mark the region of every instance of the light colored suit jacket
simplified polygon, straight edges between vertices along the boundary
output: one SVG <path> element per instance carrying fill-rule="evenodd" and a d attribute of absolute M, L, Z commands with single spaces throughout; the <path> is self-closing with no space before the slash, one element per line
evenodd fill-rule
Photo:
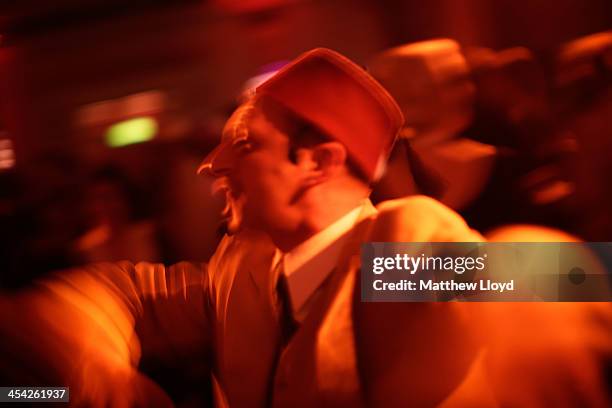
<path fill-rule="evenodd" d="M 266 242 L 251 237 L 225 238 L 219 246 L 209 265 L 211 290 L 215 313 L 215 374 L 228 406 L 277 406 L 281 407 L 344 406 L 358 407 L 371 403 L 378 405 L 379 386 L 389 380 L 388 373 L 396 357 L 400 361 L 403 355 L 415 357 L 402 373 L 401 381 L 407 383 L 410 376 L 422 377 L 423 368 L 441 370 L 436 380 L 428 379 L 429 387 L 421 387 L 422 380 L 415 378 L 413 391 L 418 394 L 420 388 L 428 395 L 421 400 L 431 405 L 443 400 L 460 381 L 474 355 L 474 347 L 459 336 L 452 338 L 465 322 L 457 304 L 442 304 L 431 306 L 425 304 L 400 306 L 402 318 L 388 324 L 385 336 L 396 324 L 402 335 L 386 343 L 399 354 L 382 356 L 385 360 L 379 370 L 374 353 L 368 353 L 370 343 L 379 341 L 375 336 L 361 334 L 373 323 L 369 313 L 377 313 L 375 305 L 360 305 L 358 290 L 359 251 L 361 242 L 376 241 L 468 241 L 481 240 L 480 235 L 470 230 L 461 217 L 436 201 L 425 197 L 412 197 L 381 204 L 377 215 L 359 221 L 353 230 L 334 271 L 324 284 L 303 323 L 285 347 L 279 349 L 279 324 L 276 320 L 272 299 L 273 283 L 269 271 L 273 252 L 266 249 Z M 421 340 L 402 343 L 408 336 L 418 336 Z M 463 352 L 464 358 L 442 358 Z M 375 344 L 385 350 L 390 351 L 384 344 Z M 355 327 L 355 318 L 363 325 Z M 428 362 L 427 357 L 439 356 Z M 376 387 L 369 396 L 370 387 Z"/>

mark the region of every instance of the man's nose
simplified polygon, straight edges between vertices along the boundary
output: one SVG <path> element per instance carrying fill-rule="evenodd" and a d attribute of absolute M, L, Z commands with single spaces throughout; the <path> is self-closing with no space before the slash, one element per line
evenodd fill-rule
<path fill-rule="evenodd" d="M 211 162 L 210 166 L 203 171 L 216 178 L 229 176 L 233 167 L 232 163 L 228 161 L 220 161 L 214 160 L 216 161 Z"/>
<path fill-rule="evenodd" d="M 231 146 L 225 143 L 223 143 L 218 146 L 210 153 L 208 154 L 199 167 L 197 171 L 198 174 L 206 174 L 215 177 L 220 177 L 229 175 L 233 167 L 235 160 L 234 156 L 232 152 Z"/>

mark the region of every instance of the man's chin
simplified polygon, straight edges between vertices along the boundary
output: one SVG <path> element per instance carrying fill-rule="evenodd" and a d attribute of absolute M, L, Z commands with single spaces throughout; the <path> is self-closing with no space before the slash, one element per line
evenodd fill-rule
<path fill-rule="evenodd" d="M 238 222 L 233 219 L 230 219 L 226 221 L 226 231 L 229 236 L 234 235 L 238 233 L 242 230 L 242 223 Z"/>
<path fill-rule="evenodd" d="M 241 213 L 232 213 L 231 215 L 225 218 L 225 223 L 226 231 L 228 235 L 234 235 L 245 231 L 262 232 L 266 231 L 260 219 L 247 216 L 246 217 Z"/>
<path fill-rule="evenodd" d="M 243 215 L 242 211 L 234 205 L 234 206 L 230 207 L 230 211 L 226 212 L 225 222 L 228 235 L 232 235 L 236 234 L 244 229 L 246 224 Z"/>
<path fill-rule="evenodd" d="M 239 232 L 242 228 L 244 219 L 242 210 L 243 204 L 243 200 L 235 198 L 231 194 L 230 190 L 226 190 L 226 203 L 225 207 L 222 212 L 222 216 L 223 216 L 226 227 L 226 231 L 228 235 L 233 235 Z"/>

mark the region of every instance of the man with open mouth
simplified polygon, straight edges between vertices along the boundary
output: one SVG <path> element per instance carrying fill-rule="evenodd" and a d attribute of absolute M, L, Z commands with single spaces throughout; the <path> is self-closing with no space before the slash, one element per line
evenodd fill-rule
<path fill-rule="evenodd" d="M 215 189 L 226 196 L 225 216 L 228 230 L 208 265 L 178 264 L 167 268 L 162 265 L 124 262 L 98 265 L 59 274 L 19 298 L 4 301 L 3 316 L 9 323 L 0 325 L 3 341 L 16 349 L 30 351 L 11 357 L 24 366 L 30 358 L 49 368 L 48 375 L 70 385 L 71 401 L 87 406 L 168 406 L 173 403 L 158 386 L 137 371 L 138 360 L 154 354 L 166 360 L 197 362 L 212 376 L 216 405 L 233 407 L 392 406 L 475 406 L 504 406 L 473 376 L 482 360 L 482 346 L 472 334 L 469 310 L 458 302 L 375 305 L 358 301 L 359 244 L 372 241 L 467 242 L 483 240 L 458 214 L 431 198 L 414 195 L 373 206 L 369 199 L 371 187 L 384 173 L 386 162 L 404 121 L 401 111 L 387 91 L 358 65 L 329 49 L 315 49 L 298 57 L 257 88 L 227 121 L 220 144 L 206 157 L 197 172 L 216 178 Z M 542 407 L 552 400 L 545 395 L 538 402 Z M 476 391 L 468 395 L 460 390 L 475 386 Z M 38 337 L 49 340 L 42 351 Z M 598 389 L 587 393 L 598 401 Z"/>

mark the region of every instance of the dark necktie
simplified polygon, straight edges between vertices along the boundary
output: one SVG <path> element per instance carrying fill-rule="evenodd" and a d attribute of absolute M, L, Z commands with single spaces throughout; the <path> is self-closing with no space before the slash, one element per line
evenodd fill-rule
<path fill-rule="evenodd" d="M 283 266 L 284 264 L 282 258 L 278 265 L 276 290 L 278 302 L 277 308 L 279 315 L 279 322 L 281 334 L 281 343 L 284 348 L 287 345 L 293 335 L 299 326 L 299 324 L 294 318 L 292 309 L 289 289 L 287 279 L 285 275 Z"/>

